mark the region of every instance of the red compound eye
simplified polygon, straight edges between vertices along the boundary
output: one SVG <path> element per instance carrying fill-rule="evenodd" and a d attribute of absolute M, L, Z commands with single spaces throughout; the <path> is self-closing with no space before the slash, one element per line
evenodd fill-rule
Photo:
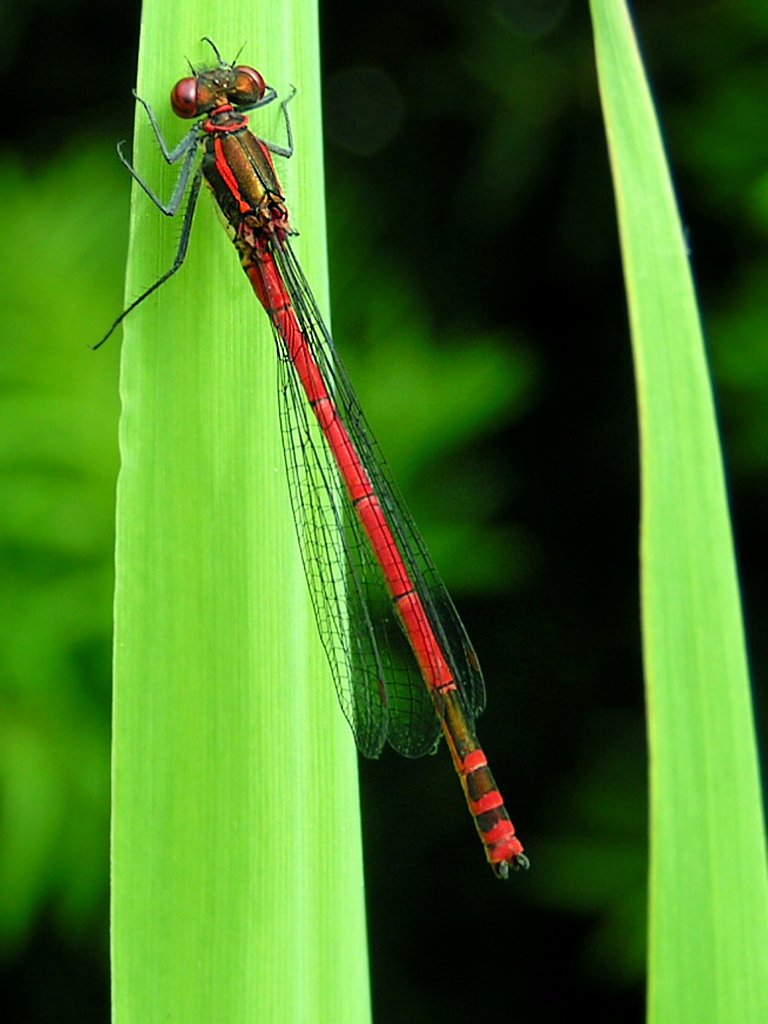
<path fill-rule="evenodd" d="M 198 99 L 198 80 L 194 78 L 185 78 L 176 83 L 171 93 L 171 105 L 174 112 L 181 118 L 190 119 L 198 116 L 200 109 Z"/>
<path fill-rule="evenodd" d="M 251 104 L 261 99 L 266 91 L 266 84 L 262 75 L 254 69 L 248 66 L 238 66 L 234 69 L 235 75 L 233 84 L 228 90 L 228 97 L 234 105 L 242 105 Z"/>

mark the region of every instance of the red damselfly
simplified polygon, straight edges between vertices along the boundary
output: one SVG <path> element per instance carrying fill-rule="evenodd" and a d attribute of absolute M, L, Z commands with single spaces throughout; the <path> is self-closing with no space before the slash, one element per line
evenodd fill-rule
<path fill-rule="evenodd" d="M 498 876 L 529 865 L 475 733 L 474 721 L 486 704 L 483 679 L 473 647 L 411 517 L 393 485 L 338 354 L 293 251 L 289 215 L 271 154 L 290 158 L 294 148 L 286 106 L 292 95 L 281 101 L 288 145 L 270 144 L 252 134 L 246 114 L 276 100 L 277 94 L 253 67 L 226 63 L 208 38 L 218 63 L 178 81 L 171 92 L 171 107 L 180 118 L 199 119 L 175 149 L 169 149 L 151 107 L 140 96 L 166 162 L 182 166 L 171 199 L 164 204 L 117 148 L 121 160 L 154 204 L 167 216 L 176 216 L 186 195 L 180 243 L 172 266 L 117 318 L 98 348 L 130 312 L 180 269 L 187 251 L 194 212 L 203 180 L 209 186 L 220 208 L 248 279 L 271 320 L 279 356 L 281 421 L 287 471 L 300 546 L 320 635 L 332 670 L 340 703 L 362 754 L 376 758 L 386 742 L 403 755 L 414 757 L 434 751 L 443 733 L 489 862 Z M 316 437 L 315 419 L 324 440 Z"/>

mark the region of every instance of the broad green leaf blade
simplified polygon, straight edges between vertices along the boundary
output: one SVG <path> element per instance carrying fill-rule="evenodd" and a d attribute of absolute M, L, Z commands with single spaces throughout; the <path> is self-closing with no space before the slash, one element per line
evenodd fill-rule
<path fill-rule="evenodd" d="M 338 707 L 312 617 L 288 499 L 278 423 L 275 348 L 268 324 L 206 193 L 200 199 L 187 261 L 179 273 L 127 319 L 123 339 L 121 451 L 118 509 L 115 671 L 112 947 L 115 1024 L 242 1024 L 308 1020 L 358 1023 L 369 1016 L 356 760 L 353 741 Z M 295 225 L 302 227 L 297 247 L 323 306 L 326 295 L 317 13 L 311 0 L 260 7 L 238 4 L 166 3 L 144 3 L 138 93 L 152 104 L 172 145 L 189 126 L 170 115 L 167 98 L 174 81 L 189 74 L 185 57 L 197 66 L 215 63 L 202 35 L 211 36 L 224 56 L 255 65 L 282 94 L 294 83 L 299 92 L 291 107 L 298 153 L 278 166 Z M 180 230 L 134 188 L 127 299 L 134 298 L 171 265 Z M 171 194 L 174 175 L 161 158 L 143 111 L 137 110 L 135 164 L 164 199 Z M 265 138 L 284 142 L 284 127 L 277 103 L 253 114 L 253 127 Z"/>
<path fill-rule="evenodd" d="M 613 0 L 592 0 L 599 78 L 614 179 L 636 367 L 642 461 L 642 610 L 651 758 L 651 865 L 649 1019 L 655 1024 L 764 1023 L 768 1018 L 768 901 L 764 835 L 756 749 L 736 571 L 716 421 L 699 320 L 683 234 L 653 108 L 626 8 Z"/>

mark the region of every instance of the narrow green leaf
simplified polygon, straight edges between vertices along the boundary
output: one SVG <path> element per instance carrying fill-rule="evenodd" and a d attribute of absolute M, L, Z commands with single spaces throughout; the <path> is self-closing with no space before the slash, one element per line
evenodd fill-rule
<path fill-rule="evenodd" d="M 626 8 L 614 0 L 591 0 L 599 76 L 615 186 L 636 369 L 642 458 L 642 609 L 651 757 L 651 860 L 649 1018 L 654 1024 L 763 1023 L 768 1020 L 768 902 L 764 831 L 755 740 L 736 571 L 714 407 L 686 248 L 652 103 Z"/>
<path fill-rule="evenodd" d="M 201 195 L 187 261 L 178 274 L 125 321 L 121 383 L 121 470 L 118 490 L 113 813 L 113 1000 L 115 1024 L 249 1024 L 292 1021 L 365 1022 L 369 1011 L 356 763 L 353 739 L 339 710 L 311 614 L 288 498 L 279 431 L 274 344 L 266 316 L 251 291 L 208 195 Z M 198 66 L 215 63 L 203 36 L 211 36 L 224 56 L 254 65 L 283 95 L 295 83 L 299 94 L 290 106 L 298 153 L 278 168 L 300 236 L 296 247 L 324 306 L 326 280 L 317 12 L 311 0 L 261 6 L 149 0 L 144 3 L 138 93 L 152 104 L 171 145 L 190 127 L 170 114 L 167 97 L 174 81 L 189 74 L 185 57 Z M 171 265 L 180 230 L 134 187 L 127 298 L 133 299 Z M 161 159 L 144 111 L 137 110 L 134 164 L 164 199 L 171 195 L 175 172 Z M 254 129 L 265 138 L 284 142 L 284 127 L 277 103 L 253 114 Z"/>

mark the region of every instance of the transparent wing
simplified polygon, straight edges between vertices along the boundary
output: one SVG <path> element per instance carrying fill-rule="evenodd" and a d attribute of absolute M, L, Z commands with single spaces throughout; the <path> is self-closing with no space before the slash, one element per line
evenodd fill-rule
<path fill-rule="evenodd" d="M 432 700 L 396 613 L 380 567 L 277 329 L 281 421 L 287 472 L 298 537 L 320 636 L 331 666 L 339 700 L 362 754 L 377 757 L 386 741 L 402 755 L 413 757 L 435 750 L 441 733 Z M 286 244 L 271 251 L 291 297 L 299 325 L 384 510 L 403 559 L 460 690 L 467 711 L 473 718 L 482 711 L 486 697 L 478 661 L 457 613 L 411 517 L 395 489 L 342 364 L 290 246 Z"/>

